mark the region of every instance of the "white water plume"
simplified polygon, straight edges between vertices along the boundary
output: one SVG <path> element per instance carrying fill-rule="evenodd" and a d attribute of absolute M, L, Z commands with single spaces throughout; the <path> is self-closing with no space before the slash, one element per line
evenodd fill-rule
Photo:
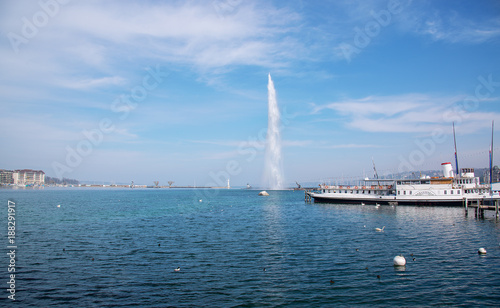
<path fill-rule="evenodd" d="M 269 189 L 276 190 L 283 189 L 283 181 L 282 158 L 281 146 L 280 125 L 280 115 L 276 98 L 276 93 L 270 73 L 268 76 L 268 126 L 266 142 L 266 154 L 264 174 L 264 186 Z"/>

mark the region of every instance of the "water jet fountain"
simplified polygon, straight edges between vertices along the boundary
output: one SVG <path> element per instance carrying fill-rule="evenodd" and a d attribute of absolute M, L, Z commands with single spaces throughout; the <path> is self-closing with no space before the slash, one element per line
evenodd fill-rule
<path fill-rule="evenodd" d="M 283 176 L 281 147 L 280 124 L 280 115 L 276 98 L 276 93 L 270 73 L 268 76 L 268 127 L 266 141 L 266 150 L 264 176 L 264 187 L 274 190 L 283 189 Z"/>

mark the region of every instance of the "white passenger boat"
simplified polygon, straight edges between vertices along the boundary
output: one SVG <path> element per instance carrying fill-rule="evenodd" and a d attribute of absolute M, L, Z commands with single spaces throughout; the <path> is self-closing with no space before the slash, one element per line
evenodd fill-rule
<path fill-rule="evenodd" d="M 319 192 L 310 192 L 309 195 L 317 202 L 343 204 L 402 205 L 439 206 L 463 206 L 467 199 L 482 199 L 484 205 L 500 199 L 499 194 L 491 194 L 490 184 L 480 184 L 480 178 L 476 177 L 472 168 L 462 168 L 460 174 L 455 176 L 450 162 L 442 163 L 443 171 L 443 177 L 422 177 L 418 179 L 365 179 L 363 185 L 353 186 L 333 186 L 322 184 Z"/>

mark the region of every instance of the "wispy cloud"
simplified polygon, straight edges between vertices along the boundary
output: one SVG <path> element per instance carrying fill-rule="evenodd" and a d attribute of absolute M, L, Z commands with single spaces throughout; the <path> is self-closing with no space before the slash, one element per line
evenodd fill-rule
<path fill-rule="evenodd" d="M 333 149 L 347 149 L 366 148 L 377 148 L 384 147 L 380 145 L 368 144 L 340 144 L 338 145 L 330 145 L 322 146 L 322 148 Z"/>
<path fill-rule="evenodd" d="M 471 13 L 467 10 L 473 9 L 477 5 L 481 5 L 480 3 L 470 4 L 471 8 L 461 8 L 466 11 L 458 11 L 459 6 L 451 7 L 438 7 L 435 2 L 430 3 L 424 2 L 413 2 L 410 10 L 401 12 L 402 17 L 399 23 L 406 31 L 410 31 L 430 38 L 435 41 L 444 41 L 450 43 L 458 43 L 479 44 L 500 36 L 500 17 L 494 15 L 490 16 L 470 14 L 466 17 L 463 13 Z"/>
<path fill-rule="evenodd" d="M 61 81 L 59 85 L 66 85 L 67 88 L 82 89 L 87 89 L 99 87 L 116 86 L 120 86 L 125 84 L 126 82 L 124 78 L 117 76 L 110 77 L 105 77 L 90 79 L 82 79 L 74 81 Z"/>
<path fill-rule="evenodd" d="M 500 116 L 496 113 L 481 112 L 477 110 L 466 110 L 462 104 L 466 96 L 433 96 L 421 94 L 406 94 L 408 95 L 384 96 L 373 96 L 357 99 L 348 99 L 341 101 L 313 107 L 312 114 L 319 114 L 325 110 L 331 110 L 342 116 L 347 126 L 354 129 L 370 132 L 412 132 L 429 133 L 437 129 L 445 129 L 451 121 L 457 121 L 468 127 L 466 131 L 473 133 L 487 126 L 491 120 Z"/>
<path fill-rule="evenodd" d="M 201 144 L 216 145 L 216 146 L 229 147 L 253 148 L 260 150 L 264 149 L 266 144 L 266 140 L 242 140 L 238 141 L 234 140 L 191 140 L 190 142 Z M 310 145 L 314 143 L 313 140 L 282 140 L 282 146 L 287 147 L 301 147 Z"/>
<path fill-rule="evenodd" d="M 292 35 L 300 20 L 300 15 L 286 8 L 279 9 L 264 3 L 251 3 L 241 2 L 235 11 L 221 18 L 210 1 L 170 2 L 157 2 L 146 4 L 128 1 L 111 1 L 104 3 L 96 1 L 72 2 L 59 8 L 58 14 L 27 43 L 19 46 L 20 52 L 16 56 L 7 39 L 0 46 L 0 65 L 11 72 L 10 80 L 42 80 L 44 84 L 75 89 L 120 85 L 133 74 L 130 68 L 148 64 L 152 61 L 167 63 L 173 67 L 180 65 L 204 74 L 226 73 L 232 67 L 243 66 L 284 67 L 307 50 L 301 41 Z M 29 16 L 28 11 L 21 10 L 22 4 L 11 4 L 8 11 L 0 15 L 15 14 L 2 23 L 5 32 L 21 33 L 23 15 Z"/>

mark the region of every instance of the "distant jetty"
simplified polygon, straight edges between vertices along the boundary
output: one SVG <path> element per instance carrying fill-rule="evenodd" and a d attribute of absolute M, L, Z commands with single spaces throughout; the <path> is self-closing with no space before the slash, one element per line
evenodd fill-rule
<path fill-rule="evenodd" d="M 136 185 L 122 184 L 80 184 L 78 185 L 68 185 L 67 187 L 81 187 L 104 188 L 141 188 L 164 189 L 230 189 L 226 186 L 172 186 L 164 185 L 160 186 L 150 185 L 140 185 L 134 184 Z"/>

